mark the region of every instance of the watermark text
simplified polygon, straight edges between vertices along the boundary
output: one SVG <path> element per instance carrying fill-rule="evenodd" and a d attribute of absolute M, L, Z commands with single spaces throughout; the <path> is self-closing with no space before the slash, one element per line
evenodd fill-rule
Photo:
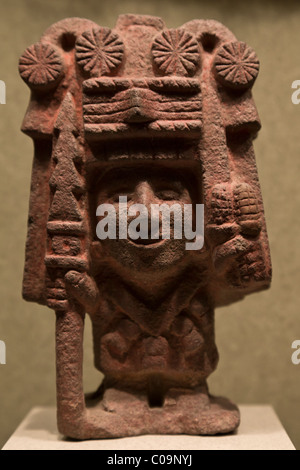
<path fill-rule="evenodd" d="M 4 81 L 0 80 L 0 104 L 6 104 L 6 85 Z"/>
<path fill-rule="evenodd" d="M 0 340 L 0 364 L 6 364 L 6 345 L 4 341 Z"/>
<path fill-rule="evenodd" d="M 294 340 L 291 346 L 293 350 L 294 348 L 295 350 L 291 356 L 291 360 L 294 365 L 296 365 L 300 364 L 300 340 Z"/>
<path fill-rule="evenodd" d="M 150 208 L 143 204 L 132 204 L 128 206 L 127 200 L 127 196 L 119 196 L 118 211 L 113 204 L 107 203 L 100 204 L 97 208 L 96 215 L 101 218 L 96 227 L 96 232 L 97 236 L 100 240 L 111 239 L 125 239 L 138 240 L 136 239 L 146 240 L 150 238 L 152 240 L 181 239 L 190 240 L 185 244 L 186 250 L 200 250 L 204 244 L 204 204 L 181 204 L 177 203 L 169 204 L 165 203 L 159 204 L 151 204 Z"/>

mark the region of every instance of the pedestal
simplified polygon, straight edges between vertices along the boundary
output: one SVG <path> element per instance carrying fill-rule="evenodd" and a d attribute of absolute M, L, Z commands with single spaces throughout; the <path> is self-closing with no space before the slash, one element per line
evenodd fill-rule
<path fill-rule="evenodd" d="M 236 434 L 212 436 L 162 435 L 149 435 L 127 438 L 81 441 L 71 441 L 58 434 L 56 424 L 56 412 L 54 407 L 37 407 L 32 409 L 4 446 L 2 450 L 296 450 L 281 424 L 272 407 L 265 405 L 240 405 L 241 424 Z"/>

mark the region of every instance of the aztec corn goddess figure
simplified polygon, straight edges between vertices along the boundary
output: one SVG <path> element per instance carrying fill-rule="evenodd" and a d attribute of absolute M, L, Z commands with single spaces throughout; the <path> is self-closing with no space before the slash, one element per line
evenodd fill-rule
<path fill-rule="evenodd" d="M 176 29 L 168 29 L 160 18 L 136 15 L 121 15 L 113 30 L 79 18 L 65 19 L 51 26 L 37 43 L 29 47 L 20 58 L 19 72 L 31 91 L 32 97 L 21 129 L 35 141 L 23 291 L 24 299 L 49 306 L 56 311 L 57 399 L 58 428 L 63 435 L 79 439 L 121 437 L 142 434 L 213 434 L 232 432 L 239 424 L 239 410 L 228 399 L 209 395 L 206 381 L 217 365 L 218 355 L 214 339 L 214 309 L 242 299 L 246 295 L 270 287 L 271 267 L 263 207 L 252 142 L 261 126 L 251 91 L 260 66 L 255 52 L 221 24 L 212 20 L 193 20 Z M 128 215 L 133 204 L 140 204 L 147 208 L 159 204 L 196 207 L 198 203 L 204 205 L 204 242 L 200 249 L 186 249 L 187 237 L 162 237 L 160 219 L 155 237 L 136 238 L 128 231 L 125 237 L 97 237 L 97 226 L 102 219 L 96 209 L 104 204 L 115 208 L 116 234 L 122 223 L 120 208 L 122 200 L 127 200 Z M 97 392 L 85 397 L 82 383 L 83 331 L 86 312 L 92 321 L 95 366 L 105 376 Z M 174 236 L 174 220 L 170 215 L 171 232 Z"/>

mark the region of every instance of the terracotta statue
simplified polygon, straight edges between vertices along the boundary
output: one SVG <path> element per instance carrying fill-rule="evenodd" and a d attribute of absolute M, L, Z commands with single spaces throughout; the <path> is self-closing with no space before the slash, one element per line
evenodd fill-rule
<path fill-rule="evenodd" d="M 251 93 L 259 68 L 259 63 L 254 51 L 217 21 L 193 20 L 176 29 L 167 29 L 159 17 L 122 14 L 113 30 L 84 19 L 74 18 L 66 19 L 51 26 L 37 43 L 28 48 L 21 57 L 19 68 L 21 76 L 31 89 L 31 100 L 21 129 L 35 141 L 23 292 L 24 299 L 50 306 L 56 313 L 57 394 L 58 428 L 63 435 L 79 439 L 117 437 L 144 434 L 211 434 L 232 432 L 239 424 L 239 410 L 229 400 L 209 395 L 206 381 L 217 365 L 218 355 L 214 340 L 214 309 L 242 299 L 246 295 L 266 288 L 270 285 L 271 268 L 263 208 L 252 143 L 261 126 Z M 147 209 L 157 205 L 191 207 L 190 230 L 194 227 L 197 206 L 204 206 L 204 242 L 196 247 L 184 232 L 181 238 L 175 236 L 175 213 L 170 215 L 170 237 L 163 237 L 161 217 L 155 230 L 146 224 L 146 237 L 133 236 L 127 226 L 137 218 L 130 212 L 136 204 Z M 95 365 L 105 376 L 97 392 L 84 397 L 82 380 L 83 333 L 85 312 L 92 321 Z M 105 222 L 105 207 L 115 209 L 113 236 L 98 236 L 101 224 Z M 124 200 L 126 216 L 125 236 L 117 236 L 124 225 Z"/>

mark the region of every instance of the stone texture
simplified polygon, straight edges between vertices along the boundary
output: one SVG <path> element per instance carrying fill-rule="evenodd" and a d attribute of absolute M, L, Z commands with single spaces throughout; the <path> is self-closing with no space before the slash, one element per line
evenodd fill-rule
<path fill-rule="evenodd" d="M 232 432 L 239 425 L 239 411 L 227 399 L 209 396 L 206 380 L 216 367 L 218 355 L 214 340 L 214 308 L 242 299 L 246 295 L 266 288 L 270 285 L 271 268 L 263 208 L 252 143 L 261 126 L 250 91 L 260 66 L 253 50 L 237 40 L 224 26 L 214 21 L 194 20 L 177 29 L 167 29 L 160 18 L 134 15 L 121 15 L 112 31 L 87 20 L 71 17 L 48 28 L 38 44 L 27 48 L 20 60 L 20 73 L 32 92 L 22 130 L 34 139 L 35 146 L 23 291 L 23 298 L 46 305 L 55 310 L 57 319 L 57 401 L 59 430 L 67 436 L 80 439 L 127 436 L 148 433 L 216 434 Z M 205 204 L 204 247 L 200 250 L 186 251 L 186 239 L 161 239 L 142 242 L 131 238 L 98 240 L 96 233 L 96 206 L 108 202 L 119 209 L 119 195 L 127 195 L 129 204 L 142 203 L 149 207 L 154 203 Z M 95 365 L 106 377 L 96 393 L 85 400 L 82 383 L 82 345 L 85 312 L 89 314 L 93 327 Z M 117 217 L 117 230 L 122 221 Z"/>

